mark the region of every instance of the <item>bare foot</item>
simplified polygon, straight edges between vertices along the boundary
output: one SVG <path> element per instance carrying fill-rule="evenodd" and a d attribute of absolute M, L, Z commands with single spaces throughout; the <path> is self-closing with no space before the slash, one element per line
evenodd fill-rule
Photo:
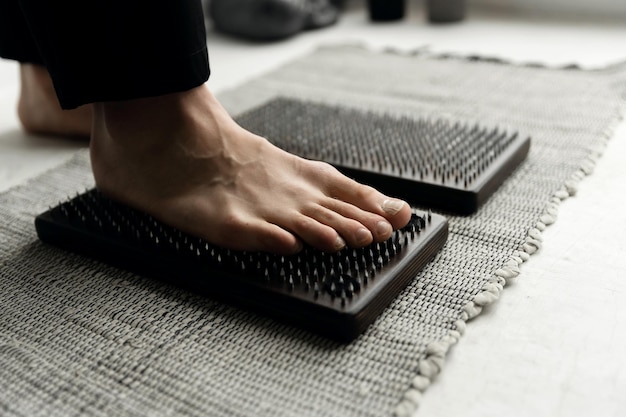
<path fill-rule="evenodd" d="M 58 101 L 49 73 L 45 67 L 33 64 L 20 64 L 21 90 L 18 105 L 18 116 L 24 128 L 27 132 L 38 134 L 46 134 L 83 137 L 88 138 L 91 130 L 92 114 L 92 105 L 87 105 L 71 110 L 63 110 Z"/>
<path fill-rule="evenodd" d="M 243 129 L 233 121 L 205 85 L 182 93 L 117 103 L 94 104 L 94 127 L 91 143 L 92 166 L 98 188 L 111 197 L 150 214 L 164 222 L 220 246 L 233 249 L 266 251 L 276 253 L 294 253 L 301 250 L 303 241 L 324 251 L 337 251 L 346 246 L 359 247 L 387 239 L 395 228 L 403 227 L 410 219 L 410 208 L 405 202 L 387 197 L 372 188 L 357 183 L 341 174 L 328 164 L 303 159 L 278 149 L 266 140 Z"/>

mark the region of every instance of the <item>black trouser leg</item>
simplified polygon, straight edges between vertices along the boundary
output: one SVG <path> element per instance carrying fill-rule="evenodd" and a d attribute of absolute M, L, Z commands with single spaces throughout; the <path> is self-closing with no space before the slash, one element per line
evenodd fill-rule
<path fill-rule="evenodd" d="M 209 71 L 203 13 L 200 0 L 19 0 L 21 9 L 42 59 L 52 77 L 62 108 L 73 108 L 86 103 L 124 100 L 154 96 L 187 90 L 202 84 L 208 79 Z"/>
<path fill-rule="evenodd" d="M 19 5 L 18 0 L 0 0 L 0 57 L 14 60 L 26 63 L 33 63 L 43 65 L 43 61 L 36 45 L 24 16 Z"/>

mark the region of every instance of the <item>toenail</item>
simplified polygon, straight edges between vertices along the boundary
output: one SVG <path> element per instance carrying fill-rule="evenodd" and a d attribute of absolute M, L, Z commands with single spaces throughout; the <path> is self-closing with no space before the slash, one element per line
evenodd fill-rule
<path fill-rule="evenodd" d="M 382 237 L 386 237 L 390 236 L 393 230 L 392 226 L 387 222 L 382 221 L 377 224 L 376 229 L 377 236 Z"/>
<path fill-rule="evenodd" d="M 400 200 L 390 199 L 386 199 L 388 200 L 384 200 L 381 206 L 383 210 L 387 213 L 391 215 L 394 215 L 398 213 L 403 208 L 406 203 L 404 201 Z"/>
<path fill-rule="evenodd" d="M 359 228 L 356 234 L 356 236 L 357 242 L 362 243 L 366 243 L 370 242 L 372 238 L 372 234 L 371 233 L 368 229 L 364 228 Z"/>
<path fill-rule="evenodd" d="M 346 242 L 345 241 L 341 236 L 337 236 L 336 240 L 335 241 L 335 248 L 336 250 L 340 250 L 344 248 L 346 246 Z"/>

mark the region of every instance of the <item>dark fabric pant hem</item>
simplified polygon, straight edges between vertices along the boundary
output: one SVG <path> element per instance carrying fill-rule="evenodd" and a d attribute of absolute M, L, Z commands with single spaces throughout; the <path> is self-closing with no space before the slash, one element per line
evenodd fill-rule
<path fill-rule="evenodd" d="M 200 0 L 153 1 L 149 0 L 58 1 L 40 0 L 0 0 L 0 55 L 8 59 L 44 65 L 49 71 L 62 107 L 68 109 L 92 102 L 117 101 L 157 96 L 187 90 L 206 82 L 210 74 L 202 5 Z"/>
<path fill-rule="evenodd" d="M 14 54 L 10 52 L 2 51 L 0 54 L 0 58 L 19 62 L 21 64 L 34 64 L 38 65 L 45 66 L 44 62 L 39 55 L 35 56 L 25 56 L 22 54 Z"/>
<path fill-rule="evenodd" d="M 57 74 L 51 74 L 55 84 L 55 88 L 62 108 L 71 109 L 88 103 L 118 101 L 158 96 L 172 93 L 185 91 L 200 86 L 208 80 L 210 75 L 208 52 L 206 47 L 190 56 L 152 63 L 141 62 L 141 71 L 134 71 L 131 63 L 115 72 L 93 74 L 91 73 L 69 74 L 65 72 Z M 80 85 L 85 85 L 89 87 L 81 90 Z M 69 82 L 68 77 L 74 78 Z"/>

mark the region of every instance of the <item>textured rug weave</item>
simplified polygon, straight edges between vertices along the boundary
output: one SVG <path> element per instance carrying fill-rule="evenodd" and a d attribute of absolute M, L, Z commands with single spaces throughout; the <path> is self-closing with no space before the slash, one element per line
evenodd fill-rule
<path fill-rule="evenodd" d="M 432 117 L 512 128 L 533 137 L 529 158 L 474 216 L 450 218 L 450 238 L 440 255 L 424 269 L 361 338 L 344 346 L 286 325 L 41 244 L 34 235 L 33 216 L 92 184 L 87 154 L 82 152 L 65 165 L 0 196 L 0 414 L 11 416 L 342 416 L 407 416 L 414 412 L 432 377 L 441 370 L 446 352 L 461 337 L 467 321 L 497 299 L 507 281 L 519 275 L 521 264 L 541 246 L 541 230 L 555 221 L 560 201 L 575 193 L 577 182 L 590 172 L 625 107 L 626 67 L 616 66 L 599 71 L 517 65 L 486 59 L 370 51 L 357 47 L 326 47 L 220 96 L 223 102 L 235 116 L 279 95 L 406 117 Z"/>

